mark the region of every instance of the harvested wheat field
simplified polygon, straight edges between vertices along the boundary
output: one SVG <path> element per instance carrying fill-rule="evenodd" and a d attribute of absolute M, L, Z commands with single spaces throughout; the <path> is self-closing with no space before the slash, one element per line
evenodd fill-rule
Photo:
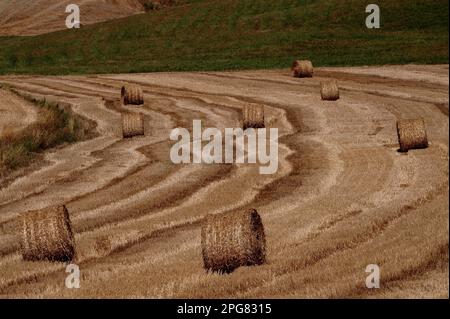
<path fill-rule="evenodd" d="M 0 88 L 0 135 L 5 134 L 9 134 L 15 132 L 24 128 L 35 121 L 37 112 L 30 103 L 21 99 L 14 94 L 4 89 Z"/>
<path fill-rule="evenodd" d="M 313 78 L 295 78 L 289 69 L 262 71 L 131 74 L 88 76 L 1 76 L 0 81 L 35 97 L 70 103 L 74 112 L 96 122 L 97 136 L 92 139 L 48 150 L 43 164 L 12 180 L 0 180 L 0 297 L 125 298 L 314 298 L 368 298 L 387 297 L 448 298 L 449 174 L 448 65 L 407 65 L 401 66 L 338 68 L 315 68 Z M 279 165 L 276 174 L 260 175 L 256 164 L 172 164 L 169 155 L 171 146 L 170 133 L 176 126 L 191 129 L 193 119 L 201 119 L 203 127 L 232 128 L 242 127 L 243 108 L 250 103 L 263 106 L 265 127 L 279 129 Z M 202 252 L 202 227 L 208 214 L 224 214 L 256 208 L 264 227 L 265 243 L 265 260 L 253 266 L 242 266 L 227 274 L 205 270 Z M 65 288 L 66 264 L 47 261 L 23 261 L 20 244 L 22 231 L 18 223 L 23 213 L 63 204 L 67 207 L 76 248 L 74 261 L 81 269 L 80 289 Z M 426 125 L 428 148 L 398 152 L 397 120 L 422 118 Z M 143 114 L 145 135 L 122 139 L 122 113 L 138 112 Z M 121 89 L 124 84 L 143 87 L 144 105 L 121 105 Z M 320 82 L 338 80 L 340 96 L 338 101 L 321 101 Z M 381 270 L 380 289 L 366 289 L 366 268 L 368 264 L 378 264 Z M 0 109 L 13 104 L 21 105 L 15 96 L 0 91 Z M 240 229 L 232 225 L 228 234 L 218 232 L 226 250 L 229 236 Z M 19 110 L 10 116 L 34 119 L 31 105 L 26 116 Z"/>

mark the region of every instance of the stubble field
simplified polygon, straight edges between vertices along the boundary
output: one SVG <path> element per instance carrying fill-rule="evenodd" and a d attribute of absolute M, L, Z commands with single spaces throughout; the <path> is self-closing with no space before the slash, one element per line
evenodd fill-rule
<path fill-rule="evenodd" d="M 0 181 L 0 298 L 34 297 L 229 298 L 295 298 L 448 297 L 449 276 L 448 259 L 448 148 L 449 144 L 448 99 L 448 65 L 318 68 L 313 79 L 294 79 L 288 70 L 104 75 L 94 76 L 1 76 L 0 82 L 38 98 L 70 103 L 74 112 L 96 122 L 98 137 L 45 152 L 45 161 L 14 179 Z M 170 132 L 175 127 L 191 128 L 193 119 L 201 119 L 205 127 L 241 127 L 241 109 L 248 102 L 265 106 L 267 127 L 280 128 L 279 169 L 275 175 L 259 175 L 258 166 L 250 164 L 222 165 L 191 164 L 175 165 L 169 160 Z M 242 267 L 228 275 L 210 274 L 203 269 L 199 232 L 204 218 L 208 213 L 222 213 L 251 207 L 257 209 L 263 219 L 267 240 L 267 264 L 255 267 Z M 20 232 L 16 218 L 23 212 L 63 203 L 67 205 L 75 234 L 77 253 L 76 261 L 81 271 L 81 289 L 65 288 L 65 264 L 23 261 L 20 252 Z M 424 117 L 430 145 L 427 149 L 399 153 L 396 129 L 397 119 Z M 34 121 L 33 107 L 5 90 L 0 90 L 0 112 L 8 114 L 0 125 L 15 126 Z M 137 109 L 145 115 L 146 136 L 122 140 L 120 113 Z M 136 83 L 144 88 L 145 104 L 141 107 L 120 105 L 120 88 L 125 83 Z M 320 81 L 329 78 L 338 79 L 342 97 L 334 103 L 320 100 Z M 365 286 L 367 264 L 379 264 L 381 271 L 381 288 L 368 290 Z M 12 110 L 7 105 L 20 105 Z"/>

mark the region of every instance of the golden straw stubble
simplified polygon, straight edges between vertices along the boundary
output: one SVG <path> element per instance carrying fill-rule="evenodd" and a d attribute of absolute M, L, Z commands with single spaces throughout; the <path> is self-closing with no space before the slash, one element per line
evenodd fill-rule
<path fill-rule="evenodd" d="M 94 245 L 94 249 L 98 256 L 104 256 L 108 254 L 112 249 L 111 238 L 109 235 L 102 235 L 98 237 L 97 237 Z"/>
<path fill-rule="evenodd" d="M 22 214 L 21 218 L 22 230 L 22 239 L 21 246 L 23 259 L 27 261 L 39 261 L 46 260 L 50 261 L 67 262 L 73 260 L 75 253 L 75 242 L 67 209 L 64 205 L 60 205 L 39 210 L 31 211 Z"/>
<path fill-rule="evenodd" d="M 313 65 L 311 61 L 307 60 L 297 60 L 292 63 L 291 69 L 293 72 L 294 77 L 303 78 L 313 77 L 314 71 Z"/>
<path fill-rule="evenodd" d="M 325 81 L 321 82 L 321 96 L 322 100 L 329 101 L 335 101 L 339 99 L 340 98 L 339 89 L 337 83 L 337 81 L 333 80 L 328 80 L 330 81 Z"/>
<path fill-rule="evenodd" d="M 144 115 L 140 113 L 132 113 L 128 112 L 126 113 L 122 113 L 122 125 L 123 137 L 125 138 L 129 138 L 135 136 L 144 135 Z"/>
<path fill-rule="evenodd" d="M 202 252 L 204 264 L 204 268 L 210 271 L 222 273 L 229 273 L 241 266 L 260 265 L 266 262 L 266 243 L 264 229 L 261 218 L 255 209 L 231 212 L 217 215 L 208 215 L 202 227 L 201 235 L 202 243 Z"/>
<path fill-rule="evenodd" d="M 425 122 L 421 117 L 417 119 L 404 119 L 397 121 L 397 131 L 400 148 L 400 152 L 406 152 L 411 149 L 422 149 L 428 147 L 428 141 L 426 129 Z"/>
<path fill-rule="evenodd" d="M 126 85 L 122 87 L 121 91 L 121 95 L 122 103 L 125 105 L 131 104 L 132 105 L 140 105 L 144 104 L 143 92 L 142 88 L 136 85 Z"/>
<path fill-rule="evenodd" d="M 265 127 L 265 123 L 264 106 L 260 105 L 259 105 L 248 104 L 243 107 L 242 113 L 243 111 L 243 129 L 245 130 L 248 128 L 263 128 Z"/>

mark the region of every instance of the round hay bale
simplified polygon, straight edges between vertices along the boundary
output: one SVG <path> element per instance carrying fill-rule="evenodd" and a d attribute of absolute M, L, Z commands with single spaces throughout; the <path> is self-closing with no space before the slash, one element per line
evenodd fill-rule
<path fill-rule="evenodd" d="M 421 119 L 411 119 L 399 120 L 397 123 L 397 131 L 400 148 L 400 152 L 406 152 L 411 149 L 420 149 L 428 147 L 428 142 L 425 124 L 424 120 L 420 118 Z"/>
<path fill-rule="evenodd" d="M 143 114 L 139 113 L 123 113 L 122 116 L 122 125 L 123 137 L 125 138 L 129 138 L 135 136 L 144 135 L 144 118 Z"/>
<path fill-rule="evenodd" d="M 313 77 L 314 70 L 312 62 L 308 60 L 301 60 L 293 62 L 292 66 L 294 77 L 302 78 Z"/>
<path fill-rule="evenodd" d="M 21 218 L 22 226 L 22 241 L 21 246 L 23 259 L 27 261 L 39 261 L 43 260 L 65 262 L 73 260 L 75 253 L 75 242 L 67 209 L 64 205 L 61 205 L 24 213 Z"/>
<path fill-rule="evenodd" d="M 144 104 L 143 92 L 142 88 L 136 85 L 127 85 L 122 87 L 121 92 L 121 97 L 123 105 L 129 105 L 127 104 L 136 105 L 140 105 Z"/>
<path fill-rule="evenodd" d="M 335 101 L 339 99 L 339 89 L 337 83 L 337 81 L 334 80 L 330 81 L 321 82 L 321 96 L 322 100 L 329 101 Z"/>
<path fill-rule="evenodd" d="M 222 273 L 229 273 L 241 266 L 262 265 L 265 261 L 265 255 L 266 245 L 264 229 L 261 218 L 254 208 L 249 210 L 217 215 L 209 215 L 204 222 L 201 233 L 202 243 L 202 252 L 204 264 L 204 268 L 210 271 Z"/>
<path fill-rule="evenodd" d="M 300 62 L 300 60 L 294 60 L 291 65 L 291 71 L 293 71 L 299 66 Z"/>
<path fill-rule="evenodd" d="M 265 127 L 264 106 L 260 105 L 253 105 L 249 104 L 244 106 L 243 111 L 243 129 L 245 130 L 248 128 L 263 128 Z"/>

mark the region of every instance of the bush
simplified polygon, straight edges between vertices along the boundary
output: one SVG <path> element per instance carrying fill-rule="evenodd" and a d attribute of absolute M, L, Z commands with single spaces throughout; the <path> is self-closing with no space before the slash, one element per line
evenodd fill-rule
<path fill-rule="evenodd" d="M 146 12 L 155 10 L 159 10 L 163 7 L 168 6 L 172 6 L 177 4 L 177 1 L 175 0 L 164 0 L 154 1 L 144 0 L 143 5 Z"/>
<path fill-rule="evenodd" d="M 149 1 L 144 3 L 144 8 L 146 12 L 156 10 L 160 10 L 162 6 L 160 2 L 153 1 Z"/>

